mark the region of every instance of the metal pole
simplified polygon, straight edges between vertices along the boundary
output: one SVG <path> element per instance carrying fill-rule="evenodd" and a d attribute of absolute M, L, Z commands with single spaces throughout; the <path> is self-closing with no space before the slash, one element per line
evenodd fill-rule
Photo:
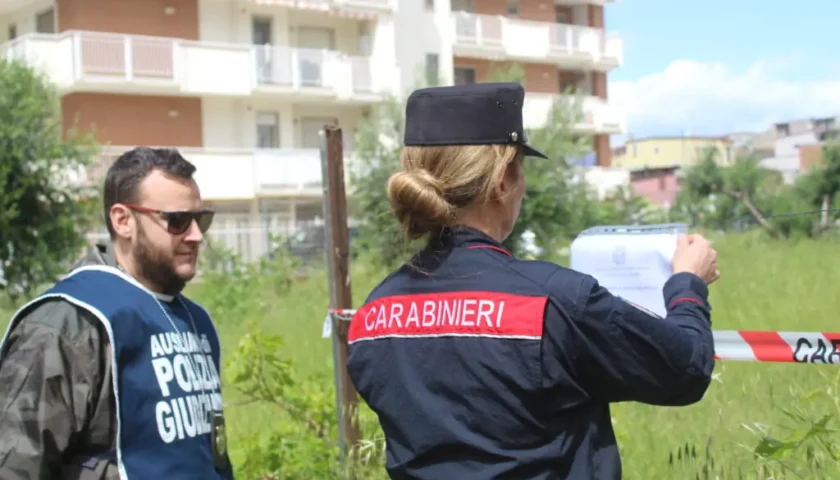
<path fill-rule="evenodd" d="M 322 207 L 324 219 L 325 237 L 325 250 L 327 257 L 328 277 L 329 297 L 331 306 L 335 299 L 334 291 L 334 286 L 332 280 L 334 267 L 331 253 L 333 249 L 330 231 L 330 220 L 331 216 L 330 211 L 327 151 L 326 132 L 322 129 L 319 133 L 320 147 L 320 156 L 322 171 Z M 344 442 L 345 433 L 343 427 L 343 420 L 340 384 L 338 375 L 334 375 L 336 409 L 337 415 L 337 423 L 339 430 L 339 436 L 338 440 L 340 452 L 344 452 L 345 447 Z M 334 372 L 338 372 L 340 367 L 338 363 L 338 355 L 336 337 L 336 328 L 333 320 L 332 337 L 332 341 Z M 342 454 L 341 459 L 343 463 L 344 458 Z"/>
<path fill-rule="evenodd" d="M 260 215 L 262 219 L 262 225 L 264 232 L 265 249 L 264 254 L 270 259 L 274 257 L 274 253 L 272 249 L 272 245 L 270 229 L 270 221 L 269 210 L 265 199 L 259 199 L 259 205 Z"/>
<path fill-rule="evenodd" d="M 352 308 L 349 265 L 349 233 L 347 225 L 347 208 L 344 182 L 342 130 L 337 127 L 326 125 L 321 133 L 321 149 L 323 200 L 323 206 L 325 221 L 325 238 L 329 279 L 330 309 L 347 309 Z M 332 337 L 338 426 L 340 435 L 339 442 L 343 464 L 347 452 L 353 450 L 360 438 L 357 416 L 357 394 L 349 378 L 346 368 L 348 353 L 347 339 L 349 323 L 332 316 Z"/>

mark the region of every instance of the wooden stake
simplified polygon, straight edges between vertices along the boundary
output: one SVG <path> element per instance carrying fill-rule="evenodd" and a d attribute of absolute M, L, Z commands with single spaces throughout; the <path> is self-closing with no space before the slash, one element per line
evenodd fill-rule
<path fill-rule="evenodd" d="M 330 309 L 352 309 L 352 301 L 349 263 L 350 255 L 347 204 L 344 179 L 343 141 L 341 128 L 325 124 L 322 136 L 321 161 L 322 165 L 323 207 L 325 219 L 325 231 L 330 292 Z M 357 393 L 350 380 L 346 367 L 348 356 L 348 337 L 349 323 L 331 315 L 334 368 L 337 412 L 340 437 L 339 444 L 344 461 L 347 453 L 354 451 L 360 439 L 357 408 Z"/>

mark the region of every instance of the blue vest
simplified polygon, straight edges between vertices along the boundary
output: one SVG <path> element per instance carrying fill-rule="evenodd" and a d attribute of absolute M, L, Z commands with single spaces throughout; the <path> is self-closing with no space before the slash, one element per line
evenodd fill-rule
<path fill-rule="evenodd" d="M 171 302 L 160 301 L 149 291 L 118 269 L 107 266 L 89 266 L 76 269 L 52 288 L 32 301 L 19 312 L 29 311 L 29 306 L 46 299 L 59 297 L 94 314 L 107 331 L 112 347 L 112 373 L 117 423 L 116 455 L 121 480 L 167 479 L 196 480 L 234 479 L 229 465 L 220 471 L 214 466 L 213 448 L 227 457 L 224 429 L 216 429 L 217 442 L 211 445 L 211 412 L 222 411 L 219 369 L 220 365 L 220 346 L 217 333 L 207 312 L 200 306 L 180 296 Z M 18 315 L 10 323 L 9 332 L 18 319 Z"/>

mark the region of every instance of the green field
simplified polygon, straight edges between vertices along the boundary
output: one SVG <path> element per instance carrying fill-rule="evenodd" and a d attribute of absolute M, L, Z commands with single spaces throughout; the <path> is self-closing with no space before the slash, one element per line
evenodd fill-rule
<path fill-rule="evenodd" d="M 832 460 L 824 451 L 840 446 L 840 434 L 817 435 L 801 444 L 784 461 L 798 469 L 800 474 L 780 475 L 778 463 L 755 460 L 752 452 L 760 440 L 761 427 L 778 440 L 785 441 L 806 437 L 812 422 L 831 414 L 826 428 L 836 429 L 839 413 L 836 377 L 838 366 L 762 364 L 739 362 L 718 362 L 712 386 L 703 401 L 691 407 L 666 408 L 629 404 L 615 405 L 613 411 L 627 479 L 840 478 L 836 449 Z M 838 281 L 840 274 L 840 245 L 836 240 L 770 241 L 749 233 L 714 240 L 723 277 L 711 289 L 714 329 L 736 329 L 804 331 L 840 331 Z M 251 289 L 249 304 L 215 314 L 222 336 L 224 358 L 230 359 L 248 321 L 256 321 L 266 332 L 284 336 L 280 354 L 295 361 L 297 376 L 324 375 L 323 388 L 311 395 L 320 395 L 319 405 L 333 401 L 331 343 L 320 336 L 326 311 L 328 290 L 325 273 L 316 272 L 310 279 L 296 282 L 282 295 L 271 294 L 271 285 Z M 297 455 L 272 460 L 287 465 L 275 478 L 318 478 L 306 465 L 307 436 L 304 427 L 291 427 L 290 417 L 274 406 L 246 402 L 242 394 L 227 391 L 229 436 L 235 462 L 240 467 L 245 461 L 246 440 L 281 429 L 284 433 L 283 452 L 298 451 Z M 352 281 L 354 305 L 358 306 L 383 273 L 374 273 L 360 264 L 354 266 Z M 189 287 L 198 300 L 221 298 L 214 284 L 206 283 Z M 223 380 L 230 382 L 229 366 L 224 367 Z M 804 417 L 793 420 L 785 412 Z"/>

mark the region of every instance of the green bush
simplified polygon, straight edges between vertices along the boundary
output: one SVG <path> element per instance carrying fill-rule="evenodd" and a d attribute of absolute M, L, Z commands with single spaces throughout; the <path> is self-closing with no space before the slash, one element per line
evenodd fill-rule
<path fill-rule="evenodd" d="M 224 356 L 223 377 L 229 420 L 229 430 L 233 432 L 232 455 L 237 465 L 237 479 L 337 479 L 351 471 L 356 478 L 383 478 L 384 444 L 375 416 L 365 407 L 360 412 L 360 422 L 365 440 L 344 470 L 340 459 L 332 371 L 325 369 L 309 372 L 300 368 L 295 354 L 301 348 L 294 336 L 276 332 L 276 328 L 302 322 L 314 327 L 309 334 L 316 338 L 320 327 L 310 319 L 288 313 L 302 311 L 298 303 L 323 306 L 322 317 L 326 315 L 325 291 L 295 295 L 312 282 L 326 284 L 324 273 L 295 284 L 298 262 L 282 249 L 275 250 L 271 256 L 254 263 L 246 263 L 229 249 L 214 245 L 205 252 L 201 267 L 201 280 L 191 287 L 191 295 L 211 312 L 222 337 Z M 246 434 L 238 436 L 235 420 L 245 416 L 257 426 Z"/>

